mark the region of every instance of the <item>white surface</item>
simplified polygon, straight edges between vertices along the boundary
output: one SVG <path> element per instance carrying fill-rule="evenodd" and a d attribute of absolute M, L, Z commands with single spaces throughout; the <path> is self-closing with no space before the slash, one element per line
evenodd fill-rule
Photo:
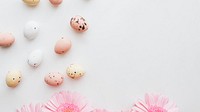
<path fill-rule="evenodd" d="M 28 7 L 20 0 L 0 0 L 0 32 L 12 32 L 16 38 L 16 42 L 12 47 L 5 49 L 0 48 L 0 110 L 6 112 L 14 112 L 15 109 L 23 105 L 33 102 L 47 101 L 53 93 L 62 90 L 76 91 L 87 97 L 96 107 L 114 110 L 126 109 L 132 105 L 138 98 L 142 98 L 146 92 L 157 92 L 167 95 L 172 100 L 176 102 L 182 112 L 196 112 L 200 110 L 199 104 L 200 100 L 200 89 L 198 85 L 200 84 L 200 24 L 200 0 L 64 0 L 63 4 L 57 8 L 52 7 L 48 0 L 41 0 L 40 5 L 34 8 Z M 76 63 L 80 64 L 86 69 L 87 73 L 84 78 L 78 81 L 74 81 L 67 78 L 62 86 L 57 88 L 53 88 L 46 85 L 43 80 L 44 75 L 49 72 L 58 71 L 64 73 L 67 66 L 72 63 Z M 8 88 L 5 83 L 5 76 L 8 70 L 19 68 L 23 73 L 23 81 L 17 88 L 13 89 Z M 89 31 L 83 34 L 78 34 L 71 29 L 69 25 L 69 19 L 75 15 L 82 15 L 89 23 Z M 23 37 L 23 26 L 30 20 L 34 20 L 40 23 L 41 27 L 41 31 L 38 37 L 34 40 L 30 41 Z M 54 46 L 56 42 L 61 36 L 65 36 L 71 39 L 73 46 L 70 52 L 63 56 L 59 56 L 54 53 Z M 30 52 L 38 48 L 44 50 L 44 59 L 42 64 L 36 69 L 31 68 L 27 63 L 27 57 Z"/>

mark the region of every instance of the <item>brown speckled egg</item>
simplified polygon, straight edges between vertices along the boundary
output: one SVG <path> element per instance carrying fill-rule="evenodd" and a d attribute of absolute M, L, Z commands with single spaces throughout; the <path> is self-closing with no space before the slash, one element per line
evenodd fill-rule
<path fill-rule="evenodd" d="M 58 73 L 54 72 L 50 72 L 52 73 L 47 74 L 44 79 L 44 80 L 46 83 L 47 84 L 51 86 L 58 86 L 62 84 L 64 80 L 64 79 L 63 75 L 57 72 Z"/>
<path fill-rule="evenodd" d="M 57 41 L 55 46 L 54 51 L 58 54 L 63 54 L 70 50 L 71 46 L 71 41 L 70 40 L 63 37 L 61 39 Z"/>
<path fill-rule="evenodd" d="M 80 16 L 77 15 L 77 16 L 72 17 L 70 23 L 71 27 L 75 30 L 79 32 L 84 32 L 88 30 L 88 24 L 84 18 Z"/>
<path fill-rule="evenodd" d="M 10 33 L 0 33 L 0 46 L 4 47 L 8 47 L 12 45 L 15 41 L 15 40 L 14 36 Z"/>
<path fill-rule="evenodd" d="M 81 66 L 76 64 L 71 64 L 67 69 L 67 74 L 70 78 L 74 79 L 78 79 L 84 75 L 85 73 L 85 72 Z"/>
<path fill-rule="evenodd" d="M 6 77 L 6 83 L 8 87 L 12 87 L 13 88 L 17 86 L 18 86 L 18 85 L 21 81 L 21 76 L 22 78 L 21 72 L 17 70 L 12 70 L 14 71 L 9 71 Z"/>
<path fill-rule="evenodd" d="M 28 5 L 32 6 L 36 6 L 40 1 L 41 0 L 24 0 L 22 1 Z"/>
<path fill-rule="evenodd" d="M 57 6 L 61 4 L 63 0 L 49 0 L 52 5 Z"/>

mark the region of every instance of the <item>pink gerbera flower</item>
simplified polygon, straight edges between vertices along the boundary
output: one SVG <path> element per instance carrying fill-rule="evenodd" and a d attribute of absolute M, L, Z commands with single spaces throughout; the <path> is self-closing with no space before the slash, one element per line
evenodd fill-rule
<path fill-rule="evenodd" d="M 172 101 L 171 103 L 168 98 L 164 96 L 161 95 L 147 94 L 145 96 L 145 101 L 139 101 L 136 103 L 134 105 L 131 111 L 132 112 L 179 112 L 179 110 L 176 105 L 176 103 L 175 105 Z"/>
<path fill-rule="evenodd" d="M 35 104 L 31 104 L 29 105 L 25 105 L 20 109 L 16 111 L 19 112 L 42 112 L 42 109 L 43 105 L 42 104 L 38 104 L 34 105 Z"/>
<path fill-rule="evenodd" d="M 85 98 L 76 93 L 72 93 L 67 91 L 63 91 L 58 93 L 57 93 L 53 95 L 51 99 L 45 104 L 45 109 L 44 107 L 45 112 L 91 112 L 92 110 L 91 106 L 88 103 L 85 99 Z"/>
<path fill-rule="evenodd" d="M 110 112 L 104 109 L 96 109 L 91 112 Z"/>

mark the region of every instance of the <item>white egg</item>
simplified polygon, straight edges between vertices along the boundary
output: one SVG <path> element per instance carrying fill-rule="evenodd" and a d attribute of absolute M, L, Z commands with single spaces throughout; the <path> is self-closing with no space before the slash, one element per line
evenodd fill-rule
<path fill-rule="evenodd" d="M 24 30 L 24 35 L 26 38 L 31 40 L 36 38 L 39 32 L 40 28 L 39 29 L 39 24 L 37 22 L 33 21 L 30 21 L 25 25 Z"/>
<path fill-rule="evenodd" d="M 28 58 L 28 64 L 33 67 L 37 67 L 41 64 L 43 56 L 43 54 L 42 50 L 35 50 L 31 52 Z"/>

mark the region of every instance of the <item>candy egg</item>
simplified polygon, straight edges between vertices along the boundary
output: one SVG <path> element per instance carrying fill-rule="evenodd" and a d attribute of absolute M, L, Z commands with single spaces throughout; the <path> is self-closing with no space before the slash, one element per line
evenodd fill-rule
<path fill-rule="evenodd" d="M 72 17 L 70 23 L 71 27 L 75 30 L 79 32 L 86 32 L 84 31 L 88 30 L 88 25 L 84 18 L 80 16 L 74 16 L 76 17 Z"/>
<path fill-rule="evenodd" d="M 53 72 L 48 74 L 44 77 L 44 81 L 47 82 L 45 83 L 51 86 L 58 86 L 62 84 L 64 80 L 64 79 L 63 75 L 59 73 L 58 73 Z"/>
<path fill-rule="evenodd" d="M 0 46 L 7 47 L 11 46 L 15 41 L 15 40 L 14 36 L 10 33 L 0 33 Z"/>
<path fill-rule="evenodd" d="M 63 0 L 49 0 L 52 5 L 57 6 L 61 4 Z"/>
<path fill-rule="evenodd" d="M 18 85 L 21 81 L 21 76 L 22 78 L 21 72 L 17 70 L 13 71 L 9 71 L 6 77 L 6 83 L 8 87 L 13 87 L 13 88 L 17 86 L 18 86 Z"/>
<path fill-rule="evenodd" d="M 61 39 L 57 41 L 55 46 L 54 51 L 58 54 L 63 54 L 70 50 L 71 46 L 71 41 L 68 39 L 62 37 Z"/>
<path fill-rule="evenodd" d="M 37 67 L 41 64 L 43 56 L 43 52 L 40 50 L 36 50 L 32 51 L 28 57 L 28 64 L 33 67 Z"/>
<path fill-rule="evenodd" d="M 36 6 L 40 1 L 41 0 L 24 0 L 22 1 L 28 5 L 32 6 Z"/>
<path fill-rule="evenodd" d="M 76 64 L 71 64 L 67 69 L 67 74 L 69 77 L 73 79 L 77 79 L 81 77 L 85 74 L 85 72 L 81 66 Z"/>
<path fill-rule="evenodd" d="M 39 30 L 39 26 L 37 22 L 33 21 L 29 21 L 29 23 L 28 21 L 24 28 L 24 37 L 31 40 L 36 38 L 38 34 L 40 29 Z"/>

